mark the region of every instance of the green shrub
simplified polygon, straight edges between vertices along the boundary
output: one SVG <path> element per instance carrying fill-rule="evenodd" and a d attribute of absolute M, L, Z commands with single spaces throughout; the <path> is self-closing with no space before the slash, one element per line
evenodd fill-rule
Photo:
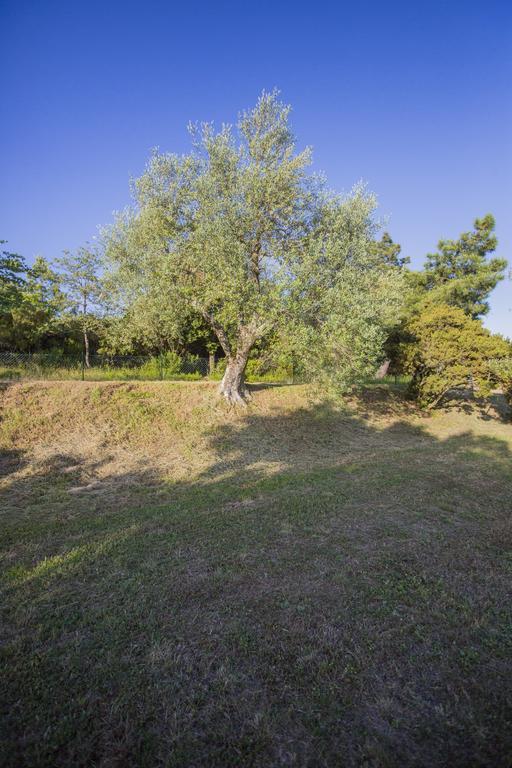
<path fill-rule="evenodd" d="M 246 376 L 249 381 L 289 381 L 292 377 L 292 371 L 291 366 L 278 365 L 270 361 L 260 358 L 253 358 L 248 361 L 246 372 Z"/>
<path fill-rule="evenodd" d="M 510 347 L 502 337 L 492 335 L 478 320 L 474 320 L 458 308 L 445 305 L 430 305 L 410 322 L 408 328 L 413 340 L 404 350 L 405 365 L 412 375 L 411 389 L 421 405 L 432 407 L 438 404 L 453 390 L 472 388 L 481 398 L 489 395 L 496 381 L 492 369 L 493 361 L 508 357 Z"/>
<path fill-rule="evenodd" d="M 215 367 L 214 371 L 209 374 L 210 380 L 216 381 L 220 381 L 225 373 L 227 361 L 225 357 L 216 361 Z"/>
<path fill-rule="evenodd" d="M 512 407 L 512 357 L 504 359 L 493 360 L 490 367 L 493 375 L 495 376 L 496 383 L 502 390 L 508 402 Z"/>
<path fill-rule="evenodd" d="M 249 359 L 246 368 L 246 380 L 250 382 L 282 382 L 289 381 L 293 378 L 291 366 L 279 365 L 274 365 L 257 357 Z M 214 372 L 208 377 L 213 380 L 221 380 L 226 369 L 227 362 L 226 358 L 222 358 L 217 361 Z"/>

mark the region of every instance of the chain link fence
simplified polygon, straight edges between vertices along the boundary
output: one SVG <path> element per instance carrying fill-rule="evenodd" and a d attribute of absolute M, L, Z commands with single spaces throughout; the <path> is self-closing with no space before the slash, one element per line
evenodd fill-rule
<path fill-rule="evenodd" d="M 156 356 L 113 355 L 101 354 L 89 355 L 88 361 L 83 355 L 66 355 L 56 352 L 46 352 L 30 353 L 0 350 L 0 380 L 7 381 L 30 379 L 37 380 L 56 380 L 121 381 L 196 380 L 206 378 L 220 381 L 225 369 L 225 359 L 214 360 L 192 355 L 179 355 L 170 351 Z M 258 360 L 250 360 L 246 372 L 248 381 L 259 382 L 291 383 L 295 380 L 292 366 L 268 367 Z"/>
<path fill-rule="evenodd" d="M 7 351 L 0 351 L 0 380 L 32 379 L 53 380 L 88 380 L 92 381 L 111 380 L 190 380 L 204 378 L 210 374 L 215 375 L 215 370 L 211 371 L 209 359 L 193 356 L 179 356 L 173 353 L 167 353 L 159 356 L 89 355 L 88 360 L 82 355 L 63 355 L 52 353 L 27 353 Z"/>

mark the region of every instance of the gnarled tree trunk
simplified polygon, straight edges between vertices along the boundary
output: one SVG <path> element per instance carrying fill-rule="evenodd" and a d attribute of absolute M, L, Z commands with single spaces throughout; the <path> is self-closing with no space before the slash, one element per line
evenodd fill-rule
<path fill-rule="evenodd" d="M 249 323 L 239 326 L 236 343 L 232 345 L 227 333 L 211 311 L 202 310 L 202 314 L 205 320 L 210 324 L 218 339 L 225 354 L 227 363 L 225 373 L 219 387 L 219 393 L 232 405 L 245 405 L 250 396 L 245 384 L 245 371 L 251 350 L 254 344 L 266 329 L 266 324 L 257 317 L 253 318 Z"/>
<path fill-rule="evenodd" d="M 245 385 L 245 371 L 249 354 L 238 353 L 233 357 L 228 357 L 225 373 L 219 387 L 219 391 L 230 404 L 237 405 L 245 405 L 250 396 Z"/>

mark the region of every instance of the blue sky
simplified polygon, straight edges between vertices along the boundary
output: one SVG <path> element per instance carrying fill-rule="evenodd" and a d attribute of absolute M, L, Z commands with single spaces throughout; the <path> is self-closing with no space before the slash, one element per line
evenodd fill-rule
<path fill-rule="evenodd" d="M 381 215 L 389 217 L 388 229 L 417 267 L 441 237 L 453 237 L 470 228 L 475 217 L 492 211 L 497 220 L 498 254 L 512 260 L 512 3 L 501 0 L 480 1 L 380 2 L 204 2 L 69 2 L 0 0 L 0 81 L 3 115 L 0 125 L 0 238 L 9 239 L 9 247 L 32 259 L 38 252 L 51 259 L 90 240 L 100 226 L 129 201 L 129 178 L 141 173 L 151 147 L 180 152 L 189 148 L 185 127 L 189 120 L 235 121 L 238 110 L 252 105 L 262 89 L 280 88 L 284 100 L 293 104 L 293 124 L 300 144 L 314 147 L 315 169 L 325 171 L 332 187 L 346 191 L 362 177 L 379 196 Z M 494 292 L 486 325 L 512 337 L 512 281 L 506 280 Z"/>

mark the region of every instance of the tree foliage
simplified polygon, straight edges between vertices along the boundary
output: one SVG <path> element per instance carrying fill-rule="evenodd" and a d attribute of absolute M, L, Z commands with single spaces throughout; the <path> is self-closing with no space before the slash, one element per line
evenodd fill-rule
<path fill-rule="evenodd" d="M 512 407 L 512 344 L 509 344 L 509 356 L 506 358 L 497 359 L 493 360 L 490 367 L 492 373 L 496 379 L 498 385 L 502 390 L 507 401 Z"/>
<path fill-rule="evenodd" d="M 55 322 L 63 306 L 64 298 L 61 290 L 59 277 L 44 257 L 38 256 L 30 268 L 21 256 L 3 250 L 0 258 L 0 342 L 4 347 L 23 350 L 31 350 L 38 347 L 42 338 L 51 333 Z"/>
<path fill-rule="evenodd" d="M 57 259 L 56 263 L 60 270 L 60 279 L 66 291 L 65 308 L 67 314 L 63 318 L 71 328 L 78 322 L 84 341 L 85 363 L 89 367 L 90 334 L 99 330 L 99 317 L 103 296 L 102 286 L 99 274 L 103 260 L 97 250 L 86 247 L 81 247 L 74 253 L 66 251 L 63 257 Z"/>
<path fill-rule="evenodd" d="M 2 314 L 8 312 L 19 302 L 21 294 L 21 288 L 24 283 L 23 275 L 26 273 L 28 268 L 22 256 L 5 250 L 0 251 L 0 311 Z M 4 245 L 7 241 L 1 240 L 0 245 Z"/>
<path fill-rule="evenodd" d="M 474 388 L 479 396 L 486 397 L 496 382 L 493 366 L 496 360 L 510 356 L 510 346 L 503 338 L 493 335 L 477 320 L 472 319 L 460 308 L 437 304 L 430 304 L 410 322 L 407 328 L 413 342 L 407 345 L 405 350 L 406 368 L 412 375 L 412 389 L 422 405 L 433 407 L 442 401 L 451 390 Z"/>
<path fill-rule="evenodd" d="M 408 347 L 415 342 L 410 328 L 418 318 L 427 316 L 435 305 L 442 307 L 450 306 L 461 309 L 469 318 L 475 319 L 487 312 L 489 295 L 498 282 L 503 278 L 507 262 L 503 259 L 487 257 L 496 249 L 497 241 L 494 232 L 495 222 L 490 214 L 474 221 L 474 230 L 462 234 L 458 240 L 441 240 L 438 245 L 438 253 L 429 254 L 423 271 L 404 271 L 404 300 L 400 319 L 390 330 L 385 343 L 386 354 L 391 363 L 390 370 L 399 374 L 410 370 L 411 355 L 416 347 Z"/>
<path fill-rule="evenodd" d="M 385 265 L 403 268 L 410 263 L 410 258 L 405 256 L 401 256 L 401 245 L 393 241 L 392 237 L 388 232 L 384 232 L 380 240 L 374 240 L 370 245 L 370 252 L 381 262 Z"/>
<path fill-rule="evenodd" d="M 495 220 L 490 213 L 482 218 L 474 220 L 474 231 L 462 233 L 458 240 L 441 240 L 438 244 L 438 252 L 428 255 L 424 270 L 419 276 L 418 289 L 428 292 L 429 300 L 460 308 L 473 319 L 486 314 L 489 309 L 488 297 L 499 281 L 503 279 L 507 263 L 504 259 L 486 257 L 496 249 L 497 240 L 494 234 Z"/>
<path fill-rule="evenodd" d="M 344 199 L 329 193 L 323 183 L 307 173 L 311 151 L 297 152 L 289 125 L 290 108 L 280 102 L 277 93 L 263 93 L 254 109 L 242 114 L 235 129 L 225 124 L 217 133 L 211 124 L 191 127 L 193 150 L 184 156 L 154 152 L 143 175 L 133 184 L 134 206 L 119 216 L 106 235 L 106 251 L 111 267 L 111 284 L 118 286 L 118 304 L 145 333 L 153 335 L 159 316 L 168 334 L 178 337 L 184 323 L 193 311 L 212 329 L 227 359 L 226 372 L 220 389 L 230 402 L 240 402 L 245 396 L 244 373 L 250 351 L 260 340 L 279 329 L 297 355 L 315 357 L 325 376 L 328 372 L 344 388 L 375 365 L 381 351 L 383 318 L 398 305 L 400 270 L 378 261 L 371 249 L 375 233 L 373 214 L 376 200 L 361 187 Z"/>

